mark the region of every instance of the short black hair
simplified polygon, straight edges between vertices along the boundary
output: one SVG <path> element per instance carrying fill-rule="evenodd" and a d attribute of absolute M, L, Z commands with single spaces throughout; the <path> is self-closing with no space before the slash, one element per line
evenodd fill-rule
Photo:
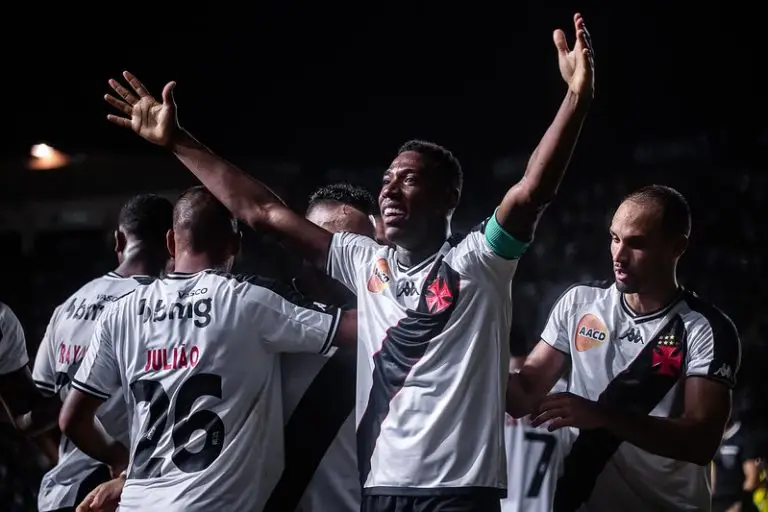
<path fill-rule="evenodd" d="M 358 210 L 366 215 L 373 215 L 377 213 L 376 201 L 373 196 L 369 191 L 362 187 L 343 182 L 322 186 L 310 195 L 307 211 L 320 204 L 341 204 L 350 206 Z"/>
<path fill-rule="evenodd" d="M 625 201 L 632 201 L 641 204 L 652 204 L 662 209 L 661 216 L 662 228 L 667 235 L 689 237 L 691 229 L 691 215 L 688 202 L 680 192 L 669 186 L 654 184 L 640 188 L 626 196 Z"/>
<path fill-rule="evenodd" d="M 414 151 L 426 157 L 449 181 L 450 186 L 456 188 L 460 193 L 463 186 L 463 174 L 461 166 L 458 160 L 451 151 L 442 146 L 432 142 L 420 140 L 410 140 L 402 145 L 398 151 L 398 155 L 408 151 Z"/>
<path fill-rule="evenodd" d="M 181 232 L 185 234 L 191 250 L 195 252 L 204 252 L 211 249 L 215 244 L 223 241 L 238 231 L 237 223 L 227 208 L 203 186 L 196 186 L 186 190 L 180 195 L 173 209 L 173 227 L 176 232 Z"/>
<path fill-rule="evenodd" d="M 143 194 L 132 197 L 122 207 L 118 217 L 118 226 L 128 235 L 132 236 L 141 241 L 164 244 L 167 231 L 171 228 L 173 216 L 173 204 L 167 199 L 155 194 Z"/>

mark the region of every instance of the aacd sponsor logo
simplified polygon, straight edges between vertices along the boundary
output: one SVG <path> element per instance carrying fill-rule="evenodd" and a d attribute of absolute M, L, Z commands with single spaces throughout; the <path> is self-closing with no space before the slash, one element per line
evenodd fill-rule
<path fill-rule="evenodd" d="M 387 287 L 392 279 L 390 269 L 387 260 L 383 258 L 378 258 L 375 264 L 372 275 L 369 278 L 367 284 L 367 289 L 373 293 L 378 293 Z"/>
<path fill-rule="evenodd" d="M 602 320 L 596 316 L 591 314 L 585 314 L 579 321 L 576 328 L 575 341 L 575 346 L 577 351 L 582 352 L 601 345 L 608 339 L 608 330 Z"/>

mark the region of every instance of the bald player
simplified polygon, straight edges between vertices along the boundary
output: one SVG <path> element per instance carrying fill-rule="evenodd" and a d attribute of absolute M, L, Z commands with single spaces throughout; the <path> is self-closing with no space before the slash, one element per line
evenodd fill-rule
<path fill-rule="evenodd" d="M 263 512 L 317 512 L 328 510 L 339 512 L 356 512 L 360 510 L 361 489 L 357 473 L 354 408 L 356 373 L 356 349 L 333 349 L 327 356 L 307 354 L 287 354 L 282 356 L 283 401 L 286 424 L 285 436 L 286 452 L 285 468 L 280 480 Z M 306 215 L 307 219 L 331 232 L 345 231 L 373 238 L 375 234 L 371 217 L 375 210 L 375 199 L 365 189 L 344 183 L 323 186 L 311 195 Z M 355 307 L 356 298 L 350 290 L 308 265 L 296 283 L 298 289 L 311 298 L 340 306 Z"/>
<path fill-rule="evenodd" d="M 203 186 L 186 190 L 174 206 L 173 227 L 167 238 L 169 252 L 174 256 L 175 271 L 126 295 L 105 311 L 99 319 L 86 356 L 76 375 L 58 421 L 63 431 L 81 450 L 109 465 L 115 474 L 125 470 L 120 510 L 163 510 L 167 512 L 210 509 L 229 510 L 261 510 L 283 467 L 283 419 L 278 352 L 327 353 L 332 346 L 356 343 L 356 313 L 329 307 L 322 309 L 272 281 L 251 276 L 238 276 L 227 274 L 239 249 L 240 234 L 230 213 Z M 131 428 L 130 449 L 106 435 L 94 421 L 94 412 L 102 402 L 118 392 L 128 405 Z"/>
<path fill-rule="evenodd" d="M 538 415 L 532 425 L 547 424 L 550 431 L 567 427 L 579 432 L 564 460 L 554 499 L 554 510 L 620 510 L 624 512 L 655 510 L 710 510 L 710 493 L 706 467 L 718 448 L 731 407 L 731 393 L 740 363 L 740 339 L 734 324 L 722 311 L 677 283 L 677 265 L 688 246 L 692 219 L 687 201 L 678 191 L 664 185 L 650 185 L 630 193 L 615 211 L 609 232 L 614 282 L 577 284 L 568 288 L 554 306 L 539 341 L 520 371 L 510 376 L 507 396 L 509 412 L 518 418 L 530 412 Z M 544 396 L 570 363 L 568 392 Z"/>

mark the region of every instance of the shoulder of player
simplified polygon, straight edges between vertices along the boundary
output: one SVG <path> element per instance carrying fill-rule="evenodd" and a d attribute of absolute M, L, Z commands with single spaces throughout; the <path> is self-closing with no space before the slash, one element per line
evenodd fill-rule
<path fill-rule="evenodd" d="M 5 329 L 9 328 L 14 325 L 19 324 L 18 318 L 14 312 L 6 303 L 0 302 L 0 328 Z"/>
<path fill-rule="evenodd" d="M 572 284 L 565 289 L 556 300 L 555 304 L 563 302 L 571 305 L 583 303 L 593 303 L 603 299 L 610 298 L 613 291 L 613 282 L 607 281 L 594 280 L 596 281 L 585 281 Z"/>
<path fill-rule="evenodd" d="M 276 279 L 254 274 L 238 274 L 215 270 L 206 271 L 212 278 L 221 280 L 221 284 L 230 286 L 236 290 L 241 290 L 243 294 L 248 294 L 257 293 L 265 291 L 271 292 L 291 302 L 303 304 L 310 302 L 292 286 Z"/>
<path fill-rule="evenodd" d="M 729 316 L 712 303 L 700 297 L 691 291 L 686 290 L 683 295 L 682 300 L 686 307 L 680 312 L 687 329 L 691 335 L 701 334 L 710 335 L 714 338 L 718 338 L 735 340 L 739 339 L 738 331 L 734 323 Z"/>

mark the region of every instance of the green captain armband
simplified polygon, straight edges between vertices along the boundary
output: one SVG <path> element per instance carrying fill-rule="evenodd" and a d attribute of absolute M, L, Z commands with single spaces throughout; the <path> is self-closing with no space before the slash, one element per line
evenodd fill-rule
<path fill-rule="evenodd" d="M 486 240 L 495 254 L 503 258 L 511 260 L 520 258 L 527 249 L 531 242 L 521 242 L 504 230 L 504 229 L 498 222 L 496 218 L 496 210 L 487 222 L 485 229 L 485 236 Z"/>

